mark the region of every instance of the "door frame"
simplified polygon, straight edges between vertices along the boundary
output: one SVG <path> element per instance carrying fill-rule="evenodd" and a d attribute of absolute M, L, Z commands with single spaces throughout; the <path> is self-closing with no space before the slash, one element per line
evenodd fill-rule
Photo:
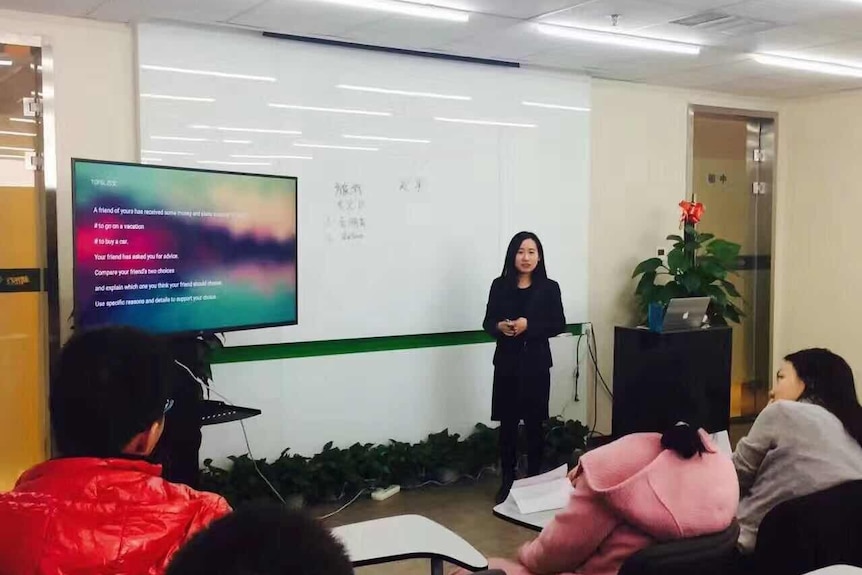
<path fill-rule="evenodd" d="M 775 331 L 776 323 L 776 261 L 775 252 L 778 223 L 777 215 L 778 209 L 778 147 L 779 113 L 775 111 L 721 107 L 693 104 L 689 104 L 687 112 L 686 200 L 692 196 L 694 181 L 694 116 L 709 116 L 758 122 L 766 122 L 772 127 L 769 136 L 772 140 L 771 159 L 772 167 L 768 183 L 768 193 L 772 195 L 771 250 L 770 276 L 771 280 L 770 291 L 769 328 L 770 339 L 769 344 L 769 373 L 775 373 L 776 343 Z M 768 387 L 771 389 L 771 380 Z"/>

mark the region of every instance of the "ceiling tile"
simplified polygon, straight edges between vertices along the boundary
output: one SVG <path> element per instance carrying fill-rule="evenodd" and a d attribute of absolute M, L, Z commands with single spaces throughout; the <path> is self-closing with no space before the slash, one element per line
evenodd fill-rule
<path fill-rule="evenodd" d="M 751 0 L 724 8 L 722 11 L 735 15 L 785 24 L 795 24 L 818 19 L 839 17 L 862 14 L 862 4 L 854 4 L 841 0 Z"/>
<path fill-rule="evenodd" d="M 691 10 L 652 0 L 596 0 L 559 13 L 541 20 L 543 23 L 567 26 L 594 28 L 605 28 L 625 32 L 635 31 L 650 26 L 666 23 L 674 19 L 690 15 Z M 614 13 L 620 16 L 615 27 L 611 17 Z"/>
<path fill-rule="evenodd" d="M 85 16 L 100 4 L 104 0 L 2 0 L 0 3 L 0 8 L 5 9 L 22 11 L 47 13 L 66 16 L 81 17 Z"/>
<path fill-rule="evenodd" d="M 91 17 L 107 20 L 126 22 L 138 21 L 148 19 L 169 19 L 193 22 L 226 22 L 232 17 L 260 4 L 260 0 L 208 0 L 204 3 L 197 0 L 149 0 L 145 2 L 138 0 L 107 0 L 91 13 Z"/>
<path fill-rule="evenodd" d="M 810 48 L 803 51 L 799 51 L 799 54 L 813 58 L 819 58 L 846 61 L 862 67 L 862 40 L 854 40 L 815 48 Z"/>
<path fill-rule="evenodd" d="M 585 3 L 592 0 L 433 0 L 432 4 L 440 6 L 482 13 L 522 19 L 528 19 Z"/>

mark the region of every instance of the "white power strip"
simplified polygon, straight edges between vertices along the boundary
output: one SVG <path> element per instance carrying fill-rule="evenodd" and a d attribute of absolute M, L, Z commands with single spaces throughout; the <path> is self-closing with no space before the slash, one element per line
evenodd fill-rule
<path fill-rule="evenodd" d="M 373 491 L 371 495 L 371 498 L 376 501 L 382 501 L 400 492 L 400 485 L 391 485 L 391 486 Z"/>

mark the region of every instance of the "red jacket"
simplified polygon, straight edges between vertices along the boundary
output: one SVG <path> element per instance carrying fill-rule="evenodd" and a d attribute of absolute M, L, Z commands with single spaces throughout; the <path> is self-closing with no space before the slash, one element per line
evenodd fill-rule
<path fill-rule="evenodd" d="M 171 483 L 161 478 L 161 467 L 141 460 L 122 459 L 69 458 L 52 460 L 36 466 L 23 474 L 12 492 L 0 494 L 0 575 L 161 575 L 176 550 L 195 533 L 230 510 L 226 501 L 213 493 L 198 492 L 183 485 Z"/>

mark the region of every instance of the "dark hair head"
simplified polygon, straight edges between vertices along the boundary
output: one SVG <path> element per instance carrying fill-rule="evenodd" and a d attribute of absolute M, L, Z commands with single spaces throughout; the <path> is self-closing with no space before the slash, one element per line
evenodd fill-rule
<path fill-rule="evenodd" d="M 707 449 L 701 437 L 698 429 L 689 425 L 688 423 L 679 423 L 666 431 L 661 438 L 661 444 L 663 448 L 672 450 L 685 459 L 689 459 L 695 456 L 706 452 Z"/>
<path fill-rule="evenodd" d="M 131 440 L 163 417 L 166 405 L 171 396 L 173 379 L 176 373 L 171 356 L 161 339 L 129 327 L 111 327 L 77 333 L 66 343 L 61 352 L 50 385 L 50 414 L 55 443 L 62 456 L 110 457 L 119 455 Z"/>
<path fill-rule="evenodd" d="M 842 423 L 849 434 L 862 446 L 862 410 L 857 397 L 853 373 L 848 363 L 840 356 L 827 349 L 813 348 L 794 352 L 783 359 L 792 364 L 799 378 L 806 387 L 799 398 L 821 405 L 835 415 Z"/>
<path fill-rule="evenodd" d="M 248 505 L 214 522 L 205 530 L 199 533 L 174 556 L 165 575 L 352 575 L 353 569 L 343 547 L 328 530 L 316 520 L 278 504 L 267 502 Z"/>
<path fill-rule="evenodd" d="M 517 282 L 518 276 L 518 272 L 515 263 L 515 259 L 519 249 L 524 240 L 530 239 L 535 242 L 538 250 L 539 257 L 539 261 L 531 276 L 535 280 L 546 280 L 547 276 L 544 253 L 542 244 L 538 237 L 533 232 L 523 231 L 514 235 L 508 246 L 501 275 L 504 278 L 513 283 Z"/>

